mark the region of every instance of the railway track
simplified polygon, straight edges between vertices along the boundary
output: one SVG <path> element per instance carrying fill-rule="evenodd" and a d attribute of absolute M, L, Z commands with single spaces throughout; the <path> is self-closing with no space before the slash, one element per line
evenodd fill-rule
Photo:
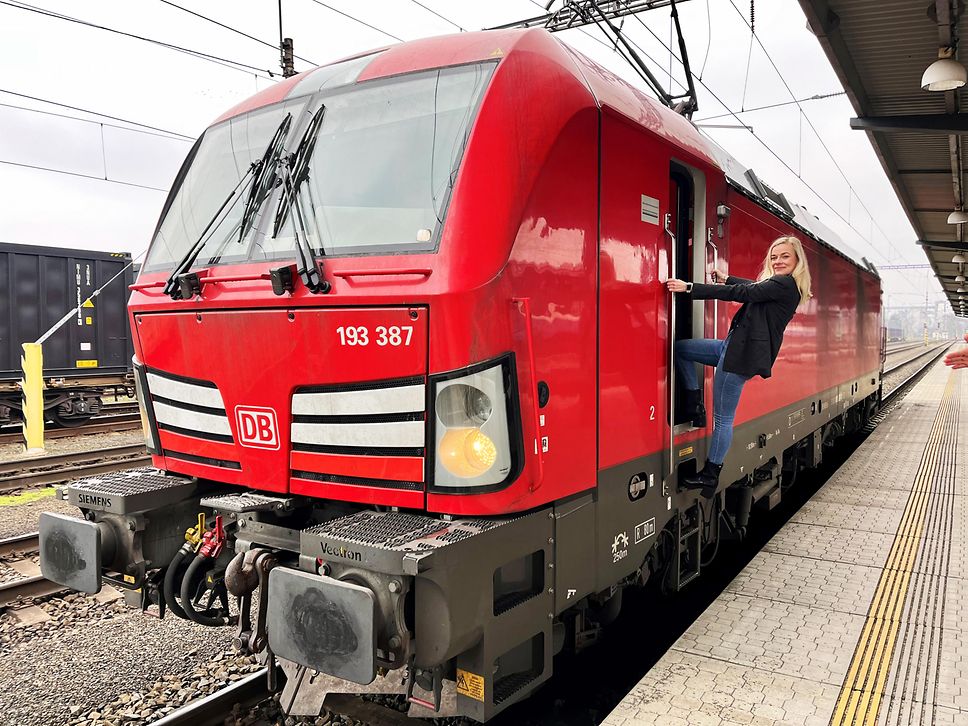
<path fill-rule="evenodd" d="M 34 598 L 56 595 L 68 591 L 68 589 L 48 580 L 41 575 L 37 575 L 0 584 L 0 610 L 23 603 Z"/>
<path fill-rule="evenodd" d="M 41 575 L 37 574 L 0 584 L 0 610 L 23 603 L 37 597 L 47 597 L 68 590 L 62 586 L 47 580 Z M 14 553 L 22 553 L 27 554 L 39 552 L 39 532 L 32 532 L 0 540 L 0 560 Z"/>
<path fill-rule="evenodd" d="M 93 419 L 90 423 L 76 427 L 45 430 L 45 439 L 53 439 L 66 438 L 83 435 L 133 430 L 141 428 L 140 415 L 136 412 L 114 414 Z M 7 443 L 18 443 L 23 441 L 23 436 L 19 426 L 14 427 L 5 427 L 5 432 L 0 433 L 0 445 Z"/>
<path fill-rule="evenodd" d="M 901 383 L 883 396 L 878 413 L 870 420 L 867 430 L 872 430 L 883 420 L 893 407 L 896 402 L 900 400 L 913 385 L 918 382 L 928 370 L 950 347 L 950 343 L 936 347 L 924 354 L 918 368 Z M 905 363 L 894 367 L 892 371 L 905 365 L 917 362 L 918 357 Z M 890 372 L 885 369 L 885 375 Z"/>
<path fill-rule="evenodd" d="M 145 451 L 144 444 L 138 444 L 105 448 L 72 453 L 0 462 L 0 493 L 53 484 L 71 480 L 150 464 L 151 458 Z"/>
<path fill-rule="evenodd" d="M 927 348 L 921 353 L 894 364 L 889 367 L 885 367 L 882 376 L 886 376 L 903 367 L 911 364 L 922 358 L 928 358 L 932 361 L 936 359 L 939 354 L 949 348 L 952 343 L 946 342 Z M 924 346 L 915 346 L 919 348 Z"/>
<path fill-rule="evenodd" d="M 32 532 L 26 534 L 0 539 L 0 559 L 15 553 L 31 553 L 39 551 L 39 532 Z"/>
<path fill-rule="evenodd" d="M 234 715 L 236 703 L 244 712 L 253 709 L 271 697 L 267 687 L 267 668 L 263 668 L 206 697 L 192 702 L 154 722 L 155 726 L 221 726 L 228 716 Z M 326 699 L 327 710 L 366 724 L 378 724 L 382 726 L 412 726 L 422 722 L 418 719 L 413 719 L 397 710 L 354 695 L 333 694 Z M 281 667 L 278 673 L 280 690 L 285 681 Z"/>
<path fill-rule="evenodd" d="M 887 355 L 891 355 L 911 349 L 919 347 L 924 347 L 923 341 L 919 341 L 915 342 L 909 342 L 890 345 L 887 348 Z"/>

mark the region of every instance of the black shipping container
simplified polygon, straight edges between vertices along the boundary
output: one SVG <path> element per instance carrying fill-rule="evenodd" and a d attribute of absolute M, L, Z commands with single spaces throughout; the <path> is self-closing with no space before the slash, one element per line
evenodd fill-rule
<path fill-rule="evenodd" d="M 131 263 L 131 253 L 113 253 L 0 243 L 0 381 L 19 380 L 22 376 L 21 365 L 22 343 L 35 341 L 66 314 Z M 126 305 L 134 275 L 130 266 L 43 343 L 44 378 L 121 378 L 131 371 L 132 345 Z"/>

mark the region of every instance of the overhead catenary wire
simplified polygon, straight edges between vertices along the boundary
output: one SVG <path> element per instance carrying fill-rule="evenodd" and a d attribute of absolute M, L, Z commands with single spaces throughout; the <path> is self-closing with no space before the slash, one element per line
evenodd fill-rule
<path fill-rule="evenodd" d="M 36 113 L 75 121 L 83 123 L 96 124 L 104 127 L 113 128 L 134 133 L 138 133 L 176 141 L 194 142 L 195 138 L 185 135 L 161 130 L 155 131 L 107 123 L 97 120 L 78 117 L 19 105 L 0 102 L 0 107 Z M 89 111 L 83 111 L 87 113 L 97 113 Z M 5 92 L 0 89 L 0 93 Z"/>
<path fill-rule="evenodd" d="M 381 29 L 346 12 L 340 10 L 319 0 L 312 0 L 312 2 L 353 21 L 400 42 L 404 42 L 402 38 Z"/>
<path fill-rule="evenodd" d="M 745 125 L 737 112 L 733 111 L 711 88 L 706 82 L 696 77 L 699 82 L 728 113 L 751 134 L 751 136 L 791 173 L 798 178 L 805 187 L 836 216 L 855 232 L 859 238 L 868 244 L 870 248 L 885 258 L 889 259 L 868 238 L 847 219 L 810 184 L 799 174 L 751 128 Z M 655 40 L 661 45 L 681 64 L 682 62 L 670 47 L 665 44 L 638 16 L 634 15 L 636 19 Z M 892 249 L 900 255 L 901 253 L 878 225 L 878 229 Z"/>
<path fill-rule="evenodd" d="M 803 117 L 839 173 L 847 184 L 851 193 L 856 196 L 862 207 L 877 228 L 895 251 L 901 254 L 890 240 L 885 232 L 877 223 L 873 215 L 864 203 L 835 157 L 812 122 L 776 64 L 758 36 L 756 35 L 752 24 L 753 10 L 751 4 L 751 20 L 747 21 L 746 17 L 736 5 L 733 0 L 729 0 L 730 4 L 751 31 L 751 42 L 755 39 L 787 91 L 798 107 Z"/>
<path fill-rule="evenodd" d="M 846 95 L 846 91 L 841 91 L 824 94 L 818 94 L 808 97 L 750 108 L 737 112 L 740 113 L 749 113 L 782 107 L 810 101 L 826 99 Z M 729 117 L 732 113 L 726 113 L 722 114 L 718 114 L 693 120 L 697 123 Z"/>
<path fill-rule="evenodd" d="M 13 0 L 0 0 L 0 4 L 14 8 L 73 23 L 153 44 L 194 57 L 214 63 L 239 71 L 250 72 L 266 80 L 275 80 L 274 75 L 271 71 L 241 62 L 232 60 L 211 54 L 147 37 L 86 21 Z"/>
<path fill-rule="evenodd" d="M 0 164 L 42 171 L 62 174 L 117 184 L 166 193 L 170 190 L 166 188 L 162 188 L 98 176 L 94 175 L 42 166 L 23 163 L 0 159 Z"/>
<path fill-rule="evenodd" d="M 453 26 L 458 28 L 462 32 L 466 32 L 466 29 L 431 8 L 416 0 L 410 0 L 412 3 L 417 5 Z"/>
<path fill-rule="evenodd" d="M 214 19 L 182 6 L 175 3 L 170 0 L 159 0 L 160 2 L 223 28 L 273 49 L 278 51 L 278 47 L 271 43 Z M 295 54 L 294 53 L 293 57 L 315 66 L 320 65 L 313 61 Z"/>

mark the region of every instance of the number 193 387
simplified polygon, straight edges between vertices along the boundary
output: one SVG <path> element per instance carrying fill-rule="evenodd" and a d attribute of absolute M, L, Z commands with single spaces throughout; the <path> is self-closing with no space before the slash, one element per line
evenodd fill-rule
<path fill-rule="evenodd" d="M 336 330 L 339 337 L 341 346 L 367 346 L 372 342 L 381 347 L 387 346 L 396 347 L 410 345 L 413 332 L 413 326 L 377 326 L 372 331 L 366 326 L 339 326 Z"/>

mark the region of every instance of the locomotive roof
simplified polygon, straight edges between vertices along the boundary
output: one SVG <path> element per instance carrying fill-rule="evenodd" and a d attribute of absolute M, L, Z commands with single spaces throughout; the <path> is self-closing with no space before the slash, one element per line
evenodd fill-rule
<path fill-rule="evenodd" d="M 734 189 L 862 268 L 877 272 L 865 259 L 852 250 L 828 227 L 802 206 L 790 203 L 783 194 L 775 191 L 714 141 L 703 135 L 691 121 L 671 110 L 612 72 L 563 43 L 542 28 L 492 30 L 430 37 L 371 50 L 330 63 L 284 80 L 242 102 L 222 115 L 217 122 L 288 98 L 336 86 L 423 70 L 505 58 L 517 52 L 539 53 L 559 63 L 563 70 L 574 75 L 587 86 L 600 107 L 609 107 L 664 138 L 671 144 L 711 166 L 720 169 Z"/>

